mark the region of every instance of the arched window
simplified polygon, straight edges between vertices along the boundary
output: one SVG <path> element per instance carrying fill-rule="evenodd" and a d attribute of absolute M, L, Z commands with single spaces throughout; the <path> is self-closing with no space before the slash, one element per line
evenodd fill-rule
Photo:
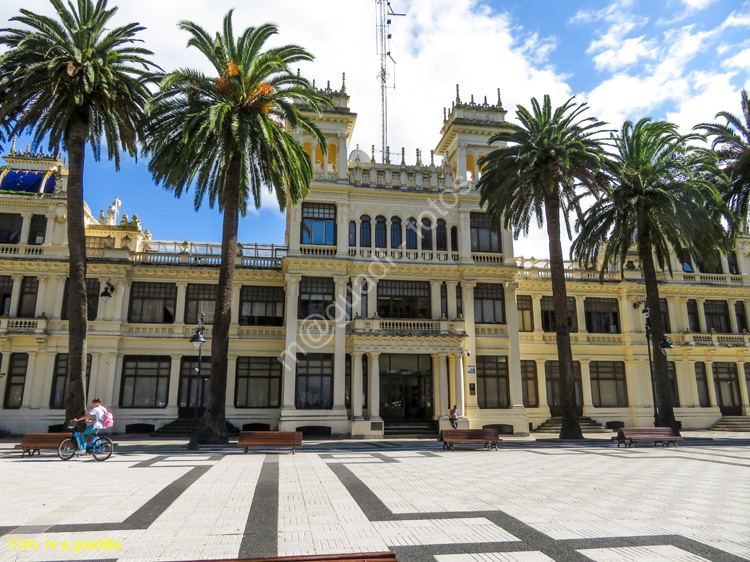
<path fill-rule="evenodd" d="M 349 246 L 351 247 L 355 247 L 356 245 L 356 222 L 354 221 L 350 221 L 349 224 L 349 229 L 348 233 L 349 239 Z"/>
<path fill-rule="evenodd" d="M 436 222 L 436 249 L 439 251 L 447 251 L 447 230 L 445 221 L 442 219 L 438 219 Z"/>
<path fill-rule="evenodd" d="M 370 217 L 367 215 L 362 215 L 360 218 L 360 247 L 371 247 L 371 228 Z"/>
<path fill-rule="evenodd" d="M 386 218 L 382 215 L 376 217 L 375 236 L 375 246 L 378 248 L 387 248 L 386 225 Z"/>
<path fill-rule="evenodd" d="M 422 237 L 422 250 L 433 250 L 432 237 L 432 224 L 430 220 L 426 217 L 422 219 L 422 229 L 421 233 Z"/>
<path fill-rule="evenodd" d="M 391 217 L 391 248 L 400 248 L 402 244 L 402 225 L 401 220 L 398 216 Z"/>
<path fill-rule="evenodd" d="M 412 250 L 416 250 L 418 247 L 417 242 L 417 238 L 418 232 L 416 220 L 414 217 L 410 217 L 407 222 L 406 231 L 406 248 Z"/>

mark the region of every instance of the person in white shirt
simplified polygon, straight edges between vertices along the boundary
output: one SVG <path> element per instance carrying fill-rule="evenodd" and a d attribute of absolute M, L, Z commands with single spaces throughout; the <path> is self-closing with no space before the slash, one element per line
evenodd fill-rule
<path fill-rule="evenodd" d="M 92 409 L 85 415 L 74 420 L 78 422 L 88 418 L 94 418 L 93 423 L 89 425 L 80 438 L 80 450 L 85 451 L 86 449 L 87 439 L 89 435 L 96 435 L 100 429 L 104 429 L 103 418 L 106 410 L 102 405 L 100 397 L 92 400 Z"/>

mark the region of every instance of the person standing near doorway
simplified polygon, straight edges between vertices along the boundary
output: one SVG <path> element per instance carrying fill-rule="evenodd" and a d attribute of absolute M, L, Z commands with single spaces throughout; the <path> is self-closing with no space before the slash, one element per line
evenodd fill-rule
<path fill-rule="evenodd" d="M 457 429 L 458 427 L 458 419 L 460 415 L 457 405 L 454 405 L 450 412 L 449 418 L 453 429 Z"/>

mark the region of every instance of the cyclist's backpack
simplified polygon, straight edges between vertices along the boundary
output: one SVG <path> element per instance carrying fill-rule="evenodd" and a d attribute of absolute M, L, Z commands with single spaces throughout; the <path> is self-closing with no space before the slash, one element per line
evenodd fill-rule
<path fill-rule="evenodd" d="M 104 428 L 108 428 L 113 427 L 114 423 L 114 419 L 113 415 L 108 409 L 104 408 L 105 412 L 102 419 L 102 423 Z"/>

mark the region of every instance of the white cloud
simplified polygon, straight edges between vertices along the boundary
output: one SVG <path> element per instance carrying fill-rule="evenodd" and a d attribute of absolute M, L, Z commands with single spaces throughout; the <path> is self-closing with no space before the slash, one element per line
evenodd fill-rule
<path fill-rule="evenodd" d="M 687 7 L 690 11 L 702 10 L 706 8 L 717 0 L 682 0 Z"/>
<path fill-rule="evenodd" d="M 732 57 L 725 59 L 722 63 L 722 67 L 730 68 L 734 68 L 744 70 L 750 70 L 750 48 L 745 49 L 736 55 Z"/>

